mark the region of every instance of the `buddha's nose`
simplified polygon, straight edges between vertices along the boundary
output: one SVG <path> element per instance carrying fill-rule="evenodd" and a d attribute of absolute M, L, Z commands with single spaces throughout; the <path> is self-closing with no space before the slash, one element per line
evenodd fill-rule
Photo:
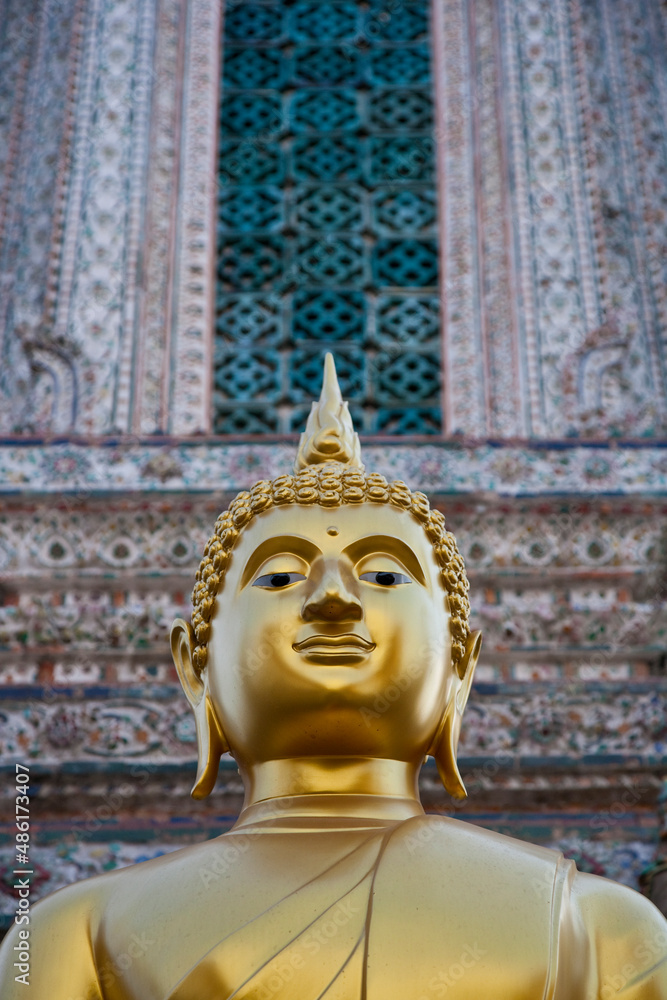
<path fill-rule="evenodd" d="M 324 621 L 360 621 L 363 616 L 363 610 L 360 601 L 346 582 L 343 574 L 339 568 L 327 568 L 309 596 L 307 597 L 302 610 L 302 617 L 307 621 L 319 620 Z"/>

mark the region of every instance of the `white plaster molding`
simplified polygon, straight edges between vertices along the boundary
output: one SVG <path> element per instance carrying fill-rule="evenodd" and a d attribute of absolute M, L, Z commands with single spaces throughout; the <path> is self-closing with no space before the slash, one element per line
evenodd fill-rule
<path fill-rule="evenodd" d="M 148 168 L 151 151 L 150 147 L 151 101 L 155 77 L 153 65 L 156 22 L 156 0 L 144 0 L 137 10 L 136 33 L 134 44 L 134 71 L 132 85 L 132 151 L 129 159 L 126 198 L 127 221 L 125 233 L 123 299 L 120 314 L 120 332 L 117 370 L 112 421 L 112 425 L 125 432 L 131 430 L 133 398 L 137 383 L 136 374 L 137 356 L 146 331 L 139 326 L 140 310 L 140 297 L 141 239 L 146 223 Z"/>
<path fill-rule="evenodd" d="M 361 444 L 365 466 L 390 478 L 405 480 L 414 489 L 447 494 L 493 494 L 518 497 L 572 495 L 590 499 L 611 495 L 656 497 L 667 495 L 667 448 L 633 443 L 624 446 L 545 444 L 534 447 L 517 445 L 498 447 L 482 442 L 449 442 L 427 443 Z M 149 443 L 110 443 L 6 444 L 0 447 L 0 495 L 25 494 L 66 494 L 85 498 L 95 493 L 142 490 L 169 493 L 181 490 L 197 492 L 221 491 L 230 492 L 245 489 L 260 479 L 277 477 L 292 467 L 297 443 L 273 442 L 258 444 L 228 443 L 224 440 L 165 442 L 158 439 Z"/>
<path fill-rule="evenodd" d="M 169 431 L 178 435 L 189 435 L 209 431 L 211 426 L 212 358 L 215 276 L 216 236 L 215 218 L 217 179 L 217 114 L 219 101 L 222 0 L 189 0 L 184 67 L 180 178 L 171 341 Z"/>
<path fill-rule="evenodd" d="M 140 296 L 139 339 L 134 376 L 134 405 L 132 427 L 133 433 L 150 434 L 167 430 L 169 394 L 169 357 L 173 277 L 180 151 L 183 64 L 185 45 L 186 0 L 158 0 L 154 61 L 153 65 L 154 79 L 147 181 L 147 201 L 143 253 L 143 278 Z"/>
<path fill-rule="evenodd" d="M 466 6 L 463 0 L 433 0 L 433 61 L 435 81 L 435 105 L 439 220 L 440 276 L 443 336 L 443 428 L 445 433 L 484 434 L 486 430 L 485 393 L 480 327 L 476 245 L 471 116 L 470 66 Z"/>

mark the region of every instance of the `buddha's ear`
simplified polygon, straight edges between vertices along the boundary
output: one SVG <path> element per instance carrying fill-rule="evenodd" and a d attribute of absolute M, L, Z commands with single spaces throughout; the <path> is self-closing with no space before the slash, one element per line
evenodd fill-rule
<path fill-rule="evenodd" d="M 193 654 L 195 646 L 195 637 L 191 624 L 182 619 L 176 619 L 172 626 L 170 635 L 172 655 L 184 692 L 194 713 L 198 746 L 198 766 L 196 779 L 191 794 L 194 798 L 204 798 L 212 791 L 217 778 L 220 758 L 229 748 L 213 706 L 208 688 L 208 676 L 205 667 L 200 675 L 195 669 L 193 662 Z"/>
<path fill-rule="evenodd" d="M 468 634 L 464 654 L 457 664 L 456 668 L 456 672 L 466 691 L 465 699 L 461 704 L 461 712 L 465 707 L 472 685 L 472 681 L 482 647 L 482 634 L 481 630 L 477 630 Z"/>
<path fill-rule="evenodd" d="M 463 714 L 470 692 L 475 669 L 480 653 L 482 641 L 481 630 L 469 634 L 464 654 L 456 666 L 453 689 L 441 724 L 429 752 L 435 758 L 439 774 L 447 792 L 455 798 L 462 799 L 468 797 L 457 763 L 457 751 Z"/>
<path fill-rule="evenodd" d="M 194 668 L 193 659 L 193 654 L 195 646 L 195 638 L 192 625 L 181 618 L 177 618 L 172 625 L 170 635 L 170 641 L 173 660 L 182 686 L 191 707 L 195 710 L 203 698 L 205 690 L 205 683 Z"/>

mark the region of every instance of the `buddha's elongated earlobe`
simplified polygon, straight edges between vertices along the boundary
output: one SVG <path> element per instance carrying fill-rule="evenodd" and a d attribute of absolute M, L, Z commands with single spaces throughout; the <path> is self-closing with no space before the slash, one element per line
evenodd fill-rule
<path fill-rule="evenodd" d="M 475 669 L 481 648 L 482 636 L 480 630 L 469 634 L 464 655 L 457 665 L 452 692 L 442 720 L 431 747 L 428 752 L 435 759 L 440 777 L 447 792 L 455 798 L 463 799 L 468 796 L 457 763 L 457 752 L 463 714 L 470 692 Z"/>
<path fill-rule="evenodd" d="M 173 659 L 184 691 L 194 713 L 198 746 L 198 766 L 196 780 L 191 792 L 192 796 L 197 799 L 206 797 L 214 787 L 217 777 L 221 755 L 230 749 L 210 698 L 206 668 L 200 675 L 194 667 L 192 655 L 196 642 L 191 624 L 182 619 L 175 619 L 171 631 L 171 646 Z"/>
<path fill-rule="evenodd" d="M 191 791 L 192 797 L 198 799 L 205 798 L 212 790 L 217 779 L 220 760 L 223 753 L 227 752 L 229 748 L 216 715 L 207 691 L 195 713 L 198 747 L 198 767 L 195 783 Z"/>

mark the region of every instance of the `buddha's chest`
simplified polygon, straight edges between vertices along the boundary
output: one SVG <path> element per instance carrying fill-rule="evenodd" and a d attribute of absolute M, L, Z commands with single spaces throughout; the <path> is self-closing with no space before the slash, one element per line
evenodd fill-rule
<path fill-rule="evenodd" d="M 189 910 L 180 912 L 178 921 L 165 923 L 166 932 L 151 934 L 156 946 L 118 981 L 105 1000 L 286 1000 L 481 1000 L 535 1000 L 544 997 L 552 948 L 549 871 L 524 872 L 523 881 L 505 865 L 485 866 L 481 857 L 471 861 L 443 854 L 435 839 L 373 837 L 340 839 L 335 853 L 328 849 L 318 854 L 318 842 L 302 840 L 303 857 L 296 863 L 282 839 L 259 846 L 253 840 L 229 867 L 220 866 L 220 878 L 209 878 Z M 217 872 L 208 862 L 198 873 Z M 139 993 L 132 991 L 139 981 L 145 983 Z M 145 961 L 148 965 L 145 976 L 138 974 Z"/>
<path fill-rule="evenodd" d="M 481 1000 L 542 1000 L 548 976 L 548 948 L 539 955 L 525 950 L 518 941 L 513 953 L 502 952 L 488 930 L 473 924 L 447 938 L 447 928 L 434 926 L 425 911 L 421 918 L 398 922 L 397 933 L 386 934 L 380 924 L 385 922 L 381 897 L 374 900 L 375 917 L 366 928 L 353 899 L 325 913 L 288 946 L 278 950 L 260 929 L 254 940 L 208 955 L 169 996 L 169 1000 L 199 1000 L 204 996 L 221 1000 L 365 1000 Z"/>
<path fill-rule="evenodd" d="M 515 1000 L 542 1000 L 548 978 L 549 956 L 548 911 L 532 923 L 543 925 L 537 933 L 527 933 L 523 919 L 512 925 L 512 913 L 506 912 L 501 926 L 484 911 L 469 912 L 462 897 L 436 900 L 425 886 L 411 896 L 403 885 L 400 892 L 386 892 L 381 884 L 375 890 L 363 879 L 334 899 L 311 900 L 296 914 L 285 899 L 285 912 L 263 915 L 243 926 L 204 957 L 170 996 L 168 1000 L 199 1000 L 203 996 L 218 1000 L 395 1000 Z"/>

